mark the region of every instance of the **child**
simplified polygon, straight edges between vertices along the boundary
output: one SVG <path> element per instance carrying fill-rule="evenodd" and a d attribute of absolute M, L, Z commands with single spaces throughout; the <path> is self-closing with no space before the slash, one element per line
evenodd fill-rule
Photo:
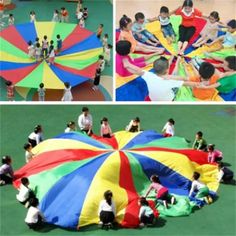
<path fill-rule="evenodd" d="M 132 32 L 136 40 L 156 47 L 159 43 L 159 42 L 154 35 L 147 30 L 146 29 L 146 23 L 150 21 L 151 20 L 146 20 L 144 14 L 141 12 L 139 12 L 135 14 L 135 21 L 132 26 Z"/>
<path fill-rule="evenodd" d="M 14 21 L 15 21 L 13 14 L 9 14 L 8 25 L 11 26 L 9 25 L 14 25 Z"/>
<path fill-rule="evenodd" d="M 81 17 L 80 22 L 79 20 L 79 25 L 81 28 L 85 28 L 85 21 L 84 17 Z"/>
<path fill-rule="evenodd" d="M 218 182 L 229 183 L 233 180 L 234 174 L 235 173 L 228 168 L 226 166 L 225 168 L 222 162 L 221 161 L 218 165 L 219 171 L 218 178 Z"/>
<path fill-rule="evenodd" d="M 101 121 L 101 125 L 100 132 L 101 137 L 106 138 L 111 138 L 112 136 L 112 131 L 108 122 L 108 120 L 105 116 Z"/>
<path fill-rule="evenodd" d="M 49 63 L 47 64 L 52 65 L 54 64 L 55 57 L 55 53 L 54 46 L 52 45 L 50 45 L 49 50 Z"/>
<path fill-rule="evenodd" d="M 137 117 L 133 119 L 132 119 L 129 124 L 126 128 L 126 131 L 131 132 L 140 132 L 140 119 L 141 118 Z"/>
<path fill-rule="evenodd" d="M 155 221 L 154 213 L 150 206 L 149 205 L 148 201 L 145 199 L 147 198 L 141 197 L 139 201 L 139 205 L 141 206 L 139 212 L 139 219 L 140 223 L 139 225 L 140 227 L 144 227 L 145 225 L 149 225 L 149 224 L 153 225 Z"/>
<path fill-rule="evenodd" d="M 64 8 L 66 7 L 62 7 L 61 10 L 61 21 L 62 23 L 70 21 L 69 20 L 69 16 L 68 11 Z"/>
<path fill-rule="evenodd" d="M 174 126 L 175 122 L 172 118 L 168 120 L 168 121 L 163 128 L 162 132 L 164 132 L 163 136 L 166 137 L 170 137 L 174 136 Z"/>
<path fill-rule="evenodd" d="M 73 99 L 73 97 L 71 91 L 71 87 L 69 82 L 66 82 L 64 83 L 65 87 L 63 96 L 61 100 L 62 101 L 72 101 Z"/>
<path fill-rule="evenodd" d="M 38 208 L 39 202 L 40 201 L 36 198 L 31 198 L 29 203 L 30 205 L 25 219 L 25 223 L 27 224 L 29 228 L 35 230 L 39 228 L 42 224 L 42 222 L 44 218 L 43 214 L 42 214 Z"/>
<path fill-rule="evenodd" d="M 212 203 L 212 199 L 209 194 L 209 188 L 203 183 L 199 181 L 200 175 L 198 172 L 194 172 L 193 177 L 193 179 L 191 187 L 189 194 L 189 197 L 191 197 L 197 200 L 203 201 L 203 200 L 208 204 Z M 193 197 L 193 193 L 197 194 Z"/>
<path fill-rule="evenodd" d="M 210 46 L 216 43 L 216 42 L 220 42 L 220 45 L 217 47 L 211 50 L 209 50 L 210 52 L 217 51 L 218 51 L 225 48 L 225 49 L 234 48 L 236 45 L 236 20 L 232 20 L 228 22 L 227 27 L 227 33 L 225 35 L 221 36 L 216 39 L 211 43 L 208 44 L 208 46 Z"/>
<path fill-rule="evenodd" d="M 193 1 L 191 0 L 185 0 L 183 4 L 183 6 L 172 12 L 170 14 L 175 13 L 176 15 L 180 15 L 182 18 L 182 22 L 180 26 L 179 27 L 179 32 L 178 49 L 178 53 L 179 55 L 183 55 L 185 50 L 187 47 L 189 42 L 195 33 L 196 29 L 196 22 L 195 18 L 197 17 L 201 17 L 202 15 L 202 13 L 198 10 L 195 8 L 193 8 Z"/>
<path fill-rule="evenodd" d="M 44 83 L 40 83 L 39 85 L 38 92 L 38 100 L 41 101 L 45 101 L 45 95 L 46 89 L 44 87 Z"/>
<path fill-rule="evenodd" d="M 133 35 L 131 30 L 132 28 L 132 20 L 125 15 L 120 19 L 119 25 L 120 23 L 120 29 L 121 31 L 119 40 L 125 40 L 130 42 L 131 44 L 131 52 L 133 53 L 136 51 L 138 51 L 146 53 L 151 53 L 158 52 L 156 53 L 161 54 L 166 50 L 164 49 L 163 49 L 141 43 L 136 40 L 135 39 Z"/>
<path fill-rule="evenodd" d="M 34 47 L 35 49 L 38 42 L 39 44 L 39 38 L 37 36 L 35 39 L 35 42 L 33 43 Z"/>
<path fill-rule="evenodd" d="M 31 11 L 30 14 L 30 22 L 32 23 L 36 22 L 36 15 L 34 11 Z"/>
<path fill-rule="evenodd" d="M 208 156 L 208 161 L 209 163 L 213 163 L 222 161 L 223 157 L 223 153 L 220 151 L 215 149 L 215 145 L 214 144 L 210 144 L 207 146 Z"/>
<path fill-rule="evenodd" d="M 37 145 L 41 142 L 42 142 L 42 126 L 40 125 L 36 125 L 38 126 L 35 126 L 34 130 L 28 137 L 28 142 L 33 146 L 31 147 L 35 147 Z"/>
<path fill-rule="evenodd" d="M 17 199 L 23 206 L 24 204 L 27 209 L 29 206 L 29 202 L 33 200 L 30 200 L 36 197 L 33 191 L 29 188 L 29 183 L 30 185 L 28 178 L 24 177 L 22 178 L 21 179 L 21 184 L 19 189 L 19 193 L 16 196 Z"/>
<path fill-rule="evenodd" d="M 107 190 L 104 194 L 104 200 L 101 201 L 99 205 L 98 215 L 99 215 L 100 220 L 99 224 L 100 226 L 109 225 L 107 226 L 112 228 L 116 213 L 115 204 L 112 199 L 113 195 L 111 191 L 109 190 Z"/>
<path fill-rule="evenodd" d="M 64 132 L 67 133 L 76 131 L 75 121 L 74 123 L 74 121 L 70 121 L 67 125 L 67 127 Z"/>
<path fill-rule="evenodd" d="M 157 19 L 160 23 L 161 27 L 161 29 L 165 38 L 166 38 L 168 43 L 170 44 L 174 42 L 175 42 L 175 33 L 173 29 L 171 22 L 170 24 L 169 10 L 166 6 L 162 6 L 160 9 L 160 14 L 157 18 Z"/>
<path fill-rule="evenodd" d="M 14 84 L 10 81 L 6 81 L 6 84 L 5 82 L 7 89 L 7 97 L 8 101 L 14 101 L 14 94 L 15 88 Z"/>
<path fill-rule="evenodd" d="M 77 15 L 78 24 L 83 16 L 83 10 L 81 9 L 77 12 L 76 17 Z"/>
<path fill-rule="evenodd" d="M 83 17 L 85 21 L 88 17 L 88 8 L 86 7 L 84 7 L 83 12 Z"/>
<path fill-rule="evenodd" d="M 38 43 L 36 44 L 35 53 L 35 58 L 38 63 L 41 59 L 42 51 L 40 45 L 40 43 Z"/>
<path fill-rule="evenodd" d="M 79 116 L 78 121 L 78 125 L 79 127 L 82 132 L 88 134 L 89 136 L 93 134 L 92 128 L 93 126 L 93 120 L 92 116 L 89 112 L 89 109 L 87 107 L 83 107 L 82 110 L 82 114 Z"/>
<path fill-rule="evenodd" d="M 108 34 L 104 34 L 104 35 L 102 39 L 102 43 L 104 50 L 105 48 L 108 44 Z"/>
<path fill-rule="evenodd" d="M 101 70 L 101 72 L 103 72 L 105 68 L 105 63 L 104 56 L 103 55 L 99 55 L 98 66 Z"/>
<path fill-rule="evenodd" d="M 205 139 L 203 139 L 203 133 L 200 131 L 199 130 L 196 134 L 194 143 L 193 144 L 193 149 L 205 151 L 207 150 L 207 143 Z"/>
<path fill-rule="evenodd" d="M 209 17 L 207 18 L 207 22 L 205 26 L 201 32 L 200 34 L 200 38 L 193 44 L 191 45 L 194 47 L 199 47 L 208 42 L 208 40 L 214 41 L 217 38 L 218 34 L 219 26 L 223 24 L 220 24 L 219 22 L 220 18 L 219 17 L 219 13 L 215 11 L 211 12 Z"/>
<path fill-rule="evenodd" d="M 99 38 L 100 39 L 103 32 L 103 29 L 104 25 L 102 24 L 100 24 L 97 30 L 97 34 L 96 32 L 97 38 Z"/>
<path fill-rule="evenodd" d="M 59 11 L 56 9 L 55 8 L 53 15 L 52 22 L 59 22 L 60 21 L 59 16 Z"/>
<path fill-rule="evenodd" d="M 42 54 L 43 58 L 46 58 L 48 55 L 48 49 L 49 45 L 48 42 L 47 37 L 48 36 L 44 35 L 42 43 Z"/>
<path fill-rule="evenodd" d="M 25 159 L 26 163 L 30 162 L 33 158 L 34 154 L 32 152 L 32 147 L 31 143 L 27 143 L 24 145 L 25 155 Z"/>
<path fill-rule="evenodd" d="M 95 75 L 92 89 L 95 91 L 96 90 L 98 90 L 98 85 L 100 84 L 101 72 L 101 68 L 97 68 L 96 70 L 96 74 Z"/>
<path fill-rule="evenodd" d="M 62 40 L 59 34 L 56 36 L 57 40 L 57 53 L 59 53 L 61 51 L 62 47 Z"/>
<path fill-rule="evenodd" d="M 110 66 L 111 54 L 112 45 L 111 44 L 107 44 L 104 48 L 104 56 L 105 64 L 108 66 Z"/>
<path fill-rule="evenodd" d="M 219 74 L 218 76 L 215 72 L 215 68 L 211 63 L 207 62 L 202 62 L 198 70 L 195 69 L 195 67 L 198 67 L 198 64 L 196 64 L 196 61 L 192 60 L 191 66 L 196 75 L 192 76 L 187 69 L 186 71 L 185 69 L 187 76 L 188 76 L 190 81 L 197 82 L 201 82 L 206 86 L 214 84 L 219 80 Z M 213 88 L 206 89 L 199 87 L 195 87 L 197 88 L 193 88 L 192 90 L 194 97 L 200 100 L 211 101 L 215 99 L 218 94 L 218 92 L 217 90 Z"/>
<path fill-rule="evenodd" d="M 155 53 L 148 55 L 143 56 L 139 58 L 132 59 L 129 55 L 131 51 L 132 45 L 129 41 L 125 40 L 121 40 L 116 43 L 116 71 L 119 75 L 124 77 L 129 76 L 134 74 L 141 75 L 142 73 L 142 68 L 148 65 L 148 59 L 150 59 L 152 57 L 159 55 L 159 53 Z"/>
<path fill-rule="evenodd" d="M 7 184 L 11 184 L 13 180 L 14 176 L 14 174 L 11 164 L 12 161 L 10 156 L 3 156 L 2 159 L 2 166 L 0 168 L 0 186 Z"/>
<path fill-rule="evenodd" d="M 35 49 L 33 43 L 32 45 L 32 41 L 29 41 L 28 44 L 28 55 L 30 58 L 34 58 L 35 56 Z"/>
<path fill-rule="evenodd" d="M 167 188 L 161 185 L 161 183 L 159 177 L 156 175 L 152 175 L 150 178 L 151 182 L 152 182 L 147 191 L 144 197 L 146 198 L 149 194 L 151 190 L 155 190 L 156 192 L 156 198 L 162 200 L 163 204 L 166 207 L 164 208 L 168 208 L 168 204 L 169 202 L 173 205 L 175 202 L 175 197 L 169 194 L 169 192 Z"/>

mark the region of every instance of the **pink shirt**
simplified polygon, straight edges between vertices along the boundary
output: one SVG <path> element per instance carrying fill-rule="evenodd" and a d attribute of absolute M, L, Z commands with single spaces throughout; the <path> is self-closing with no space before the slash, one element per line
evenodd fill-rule
<path fill-rule="evenodd" d="M 133 59 L 128 55 L 124 56 L 122 56 L 117 53 L 116 54 L 116 73 L 120 75 L 121 76 L 125 77 L 133 75 L 124 67 L 123 59 L 127 59 L 129 63 L 141 68 L 146 66 L 146 63 L 144 57 Z"/>
<path fill-rule="evenodd" d="M 101 127 L 100 131 L 101 135 L 102 136 L 107 134 L 111 134 L 112 132 L 109 124 L 107 125 L 102 124 Z"/>
<path fill-rule="evenodd" d="M 222 157 L 223 153 L 222 152 L 218 150 L 214 150 L 213 152 L 208 152 L 208 162 L 210 163 L 214 163 L 216 158 L 221 157 Z"/>
<path fill-rule="evenodd" d="M 161 184 L 157 183 L 152 183 L 148 189 L 147 192 L 146 196 L 147 195 L 148 195 L 150 191 L 154 189 L 156 192 L 157 193 L 163 188 L 164 188 Z"/>

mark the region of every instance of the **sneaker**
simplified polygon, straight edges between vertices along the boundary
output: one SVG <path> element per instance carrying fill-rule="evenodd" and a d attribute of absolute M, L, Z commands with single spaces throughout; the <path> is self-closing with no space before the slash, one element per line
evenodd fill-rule
<path fill-rule="evenodd" d="M 171 205 L 174 205 L 175 203 L 175 197 L 171 197 Z"/>
<path fill-rule="evenodd" d="M 140 223 L 139 226 L 141 228 L 145 227 L 145 224 L 144 223 Z"/>
<path fill-rule="evenodd" d="M 29 208 L 30 204 L 29 205 L 29 201 L 27 201 L 24 206 L 26 207 L 24 208 Z"/>
<path fill-rule="evenodd" d="M 204 201 L 208 204 L 210 204 L 209 201 L 208 197 L 204 197 Z"/>
<path fill-rule="evenodd" d="M 5 185 L 5 181 L 4 180 L 0 180 L 0 186 L 1 186 Z"/>
<path fill-rule="evenodd" d="M 98 224 L 98 227 L 101 228 L 103 227 L 103 222 L 101 220 Z"/>

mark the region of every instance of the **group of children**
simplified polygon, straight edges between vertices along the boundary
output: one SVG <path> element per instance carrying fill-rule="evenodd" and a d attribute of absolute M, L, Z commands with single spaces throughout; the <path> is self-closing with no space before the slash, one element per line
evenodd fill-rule
<path fill-rule="evenodd" d="M 119 76 L 126 77 L 135 74 L 141 76 L 145 81 L 147 85 L 149 93 L 148 99 L 155 101 L 171 101 L 175 99 L 178 89 L 185 85 L 193 88 L 193 94 L 196 99 L 203 100 L 214 100 L 218 94 L 217 87 L 220 91 L 222 87 L 233 87 L 235 78 L 236 60 L 235 55 L 229 56 L 224 59 L 220 58 L 214 58 L 209 52 L 217 51 L 226 48 L 235 48 L 236 42 L 236 20 L 230 20 L 227 24 L 223 24 L 220 20 L 219 13 L 214 11 L 207 17 L 202 15 L 200 11 L 193 7 L 193 2 L 190 0 L 185 0 L 182 7 L 170 12 L 166 6 L 162 6 L 157 17 L 147 20 L 142 12 L 135 13 L 135 19 L 134 23 L 128 16 L 123 16 L 120 20 L 120 34 L 119 39 L 116 44 L 116 71 Z M 148 59 L 164 53 L 165 49 L 161 48 L 160 42 L 157 37 L 146 29 L 146 22 L 160 21 L 161 29 L 164 36 L 170 44 L 176 41 L 178 41 L 178 51 L 169 60 L 167 65 L 167 60 L 162 56 L 153 62 L 154 73 L 142 70 L 149 64 Z M 201 17 L 206 19 L 206 23 L 200 34 L 200 38 L 192 46 L 196 48 L 206 44 L 210 46 L 218 42 L 217 46 L 209 49 L 205 56 L 216 61 L 214 64 L 197 58 L 187 59 L 184 58 L 184 52 L 196 31 L 196 25 Z M 179 27 L 179 39 L 176 40 L 176 34 L 170 21 L 170 14 L 180 15 L 183 21 Z M 132 59 L 130 54 L 136 52 L 149 53 L 149 56 L 145 55 L 139 58 Z M 186 76 L 178 76 L 178 71 L 181 64 L 185 68 Z M 227 29 L 227 33 L 218 38 L 218 32 Z M 172 62 L 175 62 L 175 69 L 171 72 L 169 68 Z M 192 68 L 194 75 L 190 73 Z M 173 88 L 177 88 L 175 92 L 173 92 Z M 222 70 L 219 73 L 218 69 Z"/>

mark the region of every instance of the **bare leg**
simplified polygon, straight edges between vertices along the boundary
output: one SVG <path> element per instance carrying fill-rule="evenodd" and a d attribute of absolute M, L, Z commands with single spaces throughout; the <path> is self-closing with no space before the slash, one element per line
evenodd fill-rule
<path fill-rule="evenodd" d="M 143 45 L 145 46 L 137 45 L 136 48 L 137 51 L 141 51 L 146 53 L 159 52 L 157 53 L 161 54 L 163 53 L 165 49 L 161 48 L 151 47 L 153 46 L 149 46 Z"/>
<path fill-rule="evenodd" d="M 218 47 L 207 50 L 209 52 L 213 52 L 222 50 L 224 48 L 223 45 L 219 45 Z"/>
<path fill-rule="evenodd" d="M 198 41 L 191 46 L 195 47 L 199 47 L 207 42 L 208 39 L 206 38 L 201 37 L 199 40 L 196 40 Z"/>
<path fill-rule="evenodd" d="M 148 40 L 145 42 L 153 46 L 157 46 L 158 44 L 159 43 L 155 43 L 150 40 Z"/>
<path fill-rule="evenodd" d="M 179 41 L 178 44 L 178 54 L 181 50 L 183 45 L 183 42 Z"/>
<path fill-rule="evenodd" d="M 181 50 L 179 52 L 180 55 L 183 55 L 186 48 L 188 44 L 188 41 L 185 41 L 182 46 Z"/>

